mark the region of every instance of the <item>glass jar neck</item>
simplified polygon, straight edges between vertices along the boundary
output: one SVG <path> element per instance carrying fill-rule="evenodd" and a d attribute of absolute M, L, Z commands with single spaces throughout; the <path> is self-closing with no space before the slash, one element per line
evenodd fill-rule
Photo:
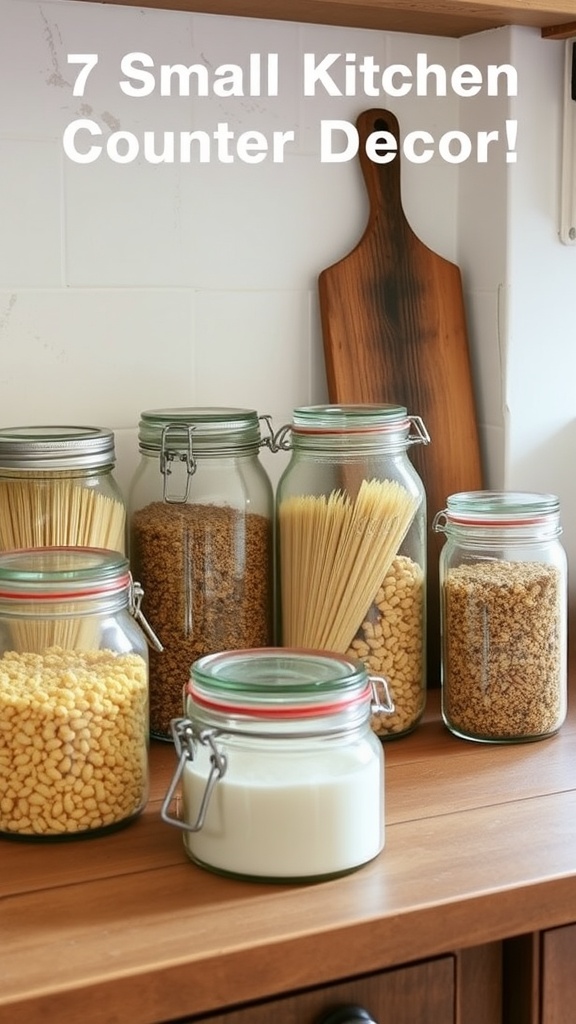
<path fill-rule="evenodd" d="M 38 618 L 47 619 L 76 618 L 113 615 L 124 609 L 131 610 L 131 589 L 127 587 L 118 593 L 96 596 L 54 597 L 45 599 L 40 595 L 25 600 L 17 597 L 7 598 L 0 594 L 0 617 L 9 618 Z"/>
<path fill-rule="evenodd" d="M 215 734 L 241 737 L 278 740 L 299 738 L 319 738 L 354 733 L 365 729 L 370 719 L 370 701 L 368 693 L 356 706 L 350 705 L 341 709 L 336 713 L 319 715 L 305 718 L 290 717 L 289 711 L 283 718 L 269 719 L 255 715 L 236 715 L 232 712 L 224 712 L 203 708 L 191 700 L 188 706 L 188 714 L 200 728 L 213 730 Z"/>

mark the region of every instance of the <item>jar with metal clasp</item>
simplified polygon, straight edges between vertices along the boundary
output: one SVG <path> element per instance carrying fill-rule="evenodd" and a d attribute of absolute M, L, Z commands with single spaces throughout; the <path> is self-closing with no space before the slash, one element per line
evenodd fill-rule
<path fill-rule="evenodd" d="M 148 796 L 148 642 L 156 642 L 140 612 L 141 587 L 132 581 L 126 557 L 117 552 L 76 546 L 39 548 L 0 554 L 0 836 L 5 838 L 48 841 L 97 836 L 128 824 L 142 811 Z"/>
<path fill-rule="evenodd" d="M 185 849 L 192 862 L 225 875 L 284 882 L 334 877 L 352 871 L 376 857 L 384 845 L 384 757 L 382 745 L 370 728 L 371 709 L 376 706 L 380 714 L 392 711 L 388 692 L 370 679 L 363 662 L 326 652 L 273 648 L 220 653 L 199 659 L 192 667 L 186 693 L 185 715 L 172 723 L 179 763 L 161 809 L 163 820 L 182 829 Z M 182 814 L 175 818 L 170 806 L 180 785 Z"/>
<path fill-rule="evenodd" d="M 442 640 L 442 710 L 445 723 L 456 736 L 477 741 L 505 743 L 539 739 L 556 733 L 565 719 L 567 704 L 567 559 L 561 540 L 559 501 L 556 495 L 509 491 L 473 491 L 449 495 L 445 509 L 437 513 L 432 528 L 445 536 L 439 564 Z"/>
<path fill-rule="evenodd" d="M 269 420 L 250 409 L 213 407 L 162 409 L 142 412 L 139 427 L 140 463 L 133 478 L 129 494 L 130 554 L 132 569 L 145 591 L 143 610 L 164 647 L 162 653 L 150 651 L 150 734 L 157 739 L 172 740 L 170 721 L 182 714 L 183 693 L 191 664 L 201 656 L 221 650 L 270 645 L 273 637 L 273 493 L 271 483 L 258 455 L 263 445 L 274 446 Z M 268 424 L 269 436 L 262 438 L 261 420 Z"/>
<path fill-rule="evenodd" d="M 373 715 L 372 728 L 383 739 L 398 737 L 414 729 L 424 711 L 426 694 L 426 505 L 423 484 L 407 454 L 412 445 L 429 443 L 428 433 L 420 418 L 409 414 L 403 405 L 318 406 L 295 408 L 291 424 L 278 436 L 280 444 L 291 449 L 291 459 L 278 484 L 276 503 L 281 635 L 285 646 L 330 650 L 362 659 L 371 673 L 386 677 L 395 707 L 394 715 Z"/>

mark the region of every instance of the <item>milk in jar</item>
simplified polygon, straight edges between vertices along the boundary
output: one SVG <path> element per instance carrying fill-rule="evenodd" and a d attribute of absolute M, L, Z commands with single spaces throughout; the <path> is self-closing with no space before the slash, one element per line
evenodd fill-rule
<path fill-rule="evenodd" d="M 334 654 L 272 648 L 241 652 L 226 652 L 201 659 L 193 665 L 185 699 L 187 717 L 173 721 L 179 766 L 163 807 L 163 818 L 182 827 L 185 850 L 191 860 L 211 870 L 236 876 L 282 881 L 331 877 L 352 871 L 376 857 L 384 847 L 384 755 L 382 745 L 369 727 L 375 690 L 362 663 Z M 182 819 L 172 819 L 168 807 L 180 780 L 182 793 Z"/>

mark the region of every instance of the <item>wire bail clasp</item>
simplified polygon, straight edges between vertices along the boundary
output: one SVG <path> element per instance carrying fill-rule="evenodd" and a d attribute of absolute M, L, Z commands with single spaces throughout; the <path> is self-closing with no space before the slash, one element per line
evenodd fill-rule
<path fill-rule="evenodd" d="M 443 509 L 436 513 L 433 519 L 431 527 L 432 531 L 436 533 L 446 533 L 446 526 L 448 521 L 447 510 Z"/>
<path fill-rule="evenodd" d="M 409 433 L 408 442 L 410 444 L 421 444 L 428 445 L 431 441 L 430 435 L 421 417 L 417 415 L 410 415 L 409 418 L 410 427 L 414 429 L 414 433 Z"/>
<path fill-rule="evenodd" d="M 162 818 L 166 823 L 174 825 L 184 831 L 199 832 L 204 824 L 212 791 L 219 780 L 226 772 L 228 764 L 226 756 L 215 745 L 215 730 L 200 730 L 187 718 L 178 718 L 171 721 L 171 730 L 179 761 L 162 805 L 160 813 Z M 210 761 L 211 766 L 195 823 L 191 824 L 171 815 L 169 809 L 187 762 L 194 760 L 195 746 L 196 742 L 211 748 Z"/>
<path fill-rule="evenodd" d="M 389 684 L 385 677 L 378 675 L 370 675 L 368 677 L 372 692 L 372 697 L 371 710 L 373 714 L 393 714 L 396 710 L 395 705 L 390 692 Z M 384 695 L 382 700 L 381 693 Z"/>
<path fill-rule="evenodd" d="M 163 427 L 161 437 L 160 464 L 160 471 L 163 477 L 163 500 L 167 503 L 185 503 L 188 499 L 191 479 L 195 472 L 197 467 L 196 459 L 193 453 L 193 433 L 195 426 L 189 425 L 185 428 L 187 435 L 186 451 L 175 451 L 169 448 L 170 431 L 177 431 L 180 441 L 182 433 L 182 425 L 169 423 Z M 168 478 L 172 473 L 171 462 L 180 462 L 186 464 L 186 484 L 183 496 L 168 496 Z"/>
<path fill-rule="evenodd" d="M 140 583 L 135 581 L 130 576 L 129 612 L 139 624 L 145 633 L 148 644 L 159 652 L 163 652 L 164 648 L 161 642 L 141 610 L 141 606 L 144 595 L 144 591 Z"/>
<path fill-rule="evenodd" d="M 268 429 L 268 436 L 264 437 L 262 441 L 262 445 L 274 453 L 281 451 L 287 451 L 291 449 L 291 445 L 287 439 L 288 434 L 291 428 L 289 424 L 283 425 L 276 433 L 274 431 L 270 414 L 264 414 L 259 416 L 259 420 L 264 422 Z"/>

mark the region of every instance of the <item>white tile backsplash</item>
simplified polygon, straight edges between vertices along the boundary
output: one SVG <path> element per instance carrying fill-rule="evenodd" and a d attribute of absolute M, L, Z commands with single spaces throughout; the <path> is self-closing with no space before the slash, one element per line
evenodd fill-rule
<path fill-rule="evenodd" d="M 62 283 L 62 230 L 63 222 L 62 159 L 59 144 L 53 139 L 18 139 L 0 136 L 0 287 L 59 287 Z"/>
<path fill-rule="evenodd" d="M 0 291 L 0 332 L 3 340 L 0 380 L 2 419 L 4 425 L 72 422 L 123 428 L 135 425 L 142 408 L 161 405 L 188 405 L 196 403 L 195 351 L 193 313 L 194 297 L 187 290 L 63 289 Z"/>
<path fill-rule="evenodd" d="M 489 130 L 518 117 L 518 161 L 513 166 L 497 160 L 453 164 L 436 155 L 425 165 L 402 159 L 402 204 L 413 230 L 430 248 L 462 266 L 488 483 L 492 486 L 546 486 L 562 493 L 569 525 L 564 540 L 576 558 L 575 492 L 564 480 L 573 455 L 574 424 L 572 317 L 576 250 L 561 247 L 557 237 L 561 46 L 541 39 L 537 30 L 504 29 L 460 40 L 59 0 L 0 0 L 0 406 L 2 423 L 75 421 L 114 427 L 117 435 L 118 475 L 125 490 L 138 459 L 136 432 L 139 414 L 146 407 L 235 403 L 271 413 L 276 427 L 287 421 L 294 405 L 327 400 L 317 293 L 317 274 L 355 246 L 367 223 L 368 203 L 358 161 L 322 162 L 319 157 L 319 126 L 323 119 L 354 121 L 362 110 L 375 107 L 394 111 L 404 133 L 425 128 L 438 140 L 444 132 Z M 461 63 L 513 62 L 519 69 L 520 93 L 517 99 L 425 95 L 387 96 L 303 94 L 303 54 L 371 55 L 382 64 L 413 64 L 418 52 L 449 70 Z M 160 65 L 201 64 L 213 75 L 227 63 L 249 66 L 250 54 L 278 54 L 279 96 L 238 96 L 160 95 L 159 76 L 149 96 L 129 96 L 121 89 L 123 55 L 148 53 L 158 76 Z M 141 155 L 144 132 L 153 132 L 158 149 L 166 132 L 203 131 L 211 138 L 211 160 L 152 164 Z M 258 131 L 271 141 L 274 132 L 294 130 L 283 161 L 243 162 L 234 146 L 239 134 Z M 87 119 L 101 135 L 79 137 L 79 148 L 103 144 L 103 152 L 93 163 L 79 164 L 63 152 L 63 132 L 77 119 Z M 140 144 L 139 158 L 124 165 L 111 159 L 105 148 L 114 132 L 128 132 Z M 67 62 L 68 53 L 96 53 L 99 59 L 82 96 L 73 94 L 78 68 Z M 234 145 L 220 152 L 213 134 L 223 122 L 234 135 Z M 263 454 L 271 475 L 277 480 L 287 456 Z"/>

